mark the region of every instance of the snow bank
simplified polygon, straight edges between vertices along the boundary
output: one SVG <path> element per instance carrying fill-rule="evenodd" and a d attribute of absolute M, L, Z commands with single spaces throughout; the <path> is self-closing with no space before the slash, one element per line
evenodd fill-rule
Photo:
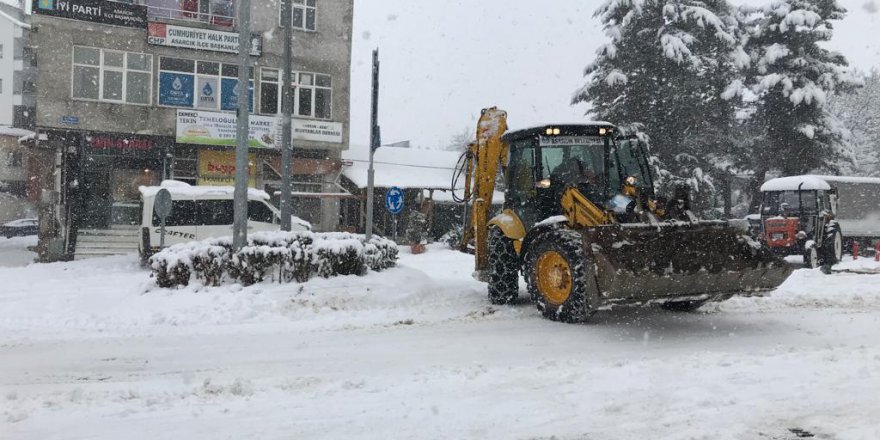
<path fill-rule="evenodd" d="M 187 286 L 193 278 L 208 286 L 215 286 L 234 281 L 248 286 L 269 279 L 281 282 L 304 282 L 316 275 L 324 278 L 340 275 L 363 275 L 369 270 L 379 271 L 395 265 L 398 250 L 395 243 L 381 237 L 374 237 L 367 241 L 363 235 L 343 233 L 282 232 L 280 231 L 254 233 L 249 237 L 248 244 L 237 251 L 233 251 L 231 239 L 227 237 L 177 244 L 161 251 L 150 258 L 150 265 L 158 287 Z"/>

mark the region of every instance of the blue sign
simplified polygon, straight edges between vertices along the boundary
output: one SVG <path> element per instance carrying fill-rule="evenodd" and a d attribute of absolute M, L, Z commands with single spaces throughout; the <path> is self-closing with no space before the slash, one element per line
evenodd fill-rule
<path fill-rule="evenodd" d="M 161 72 L 159 80 L 159 104 L 164 106 L 185 107 L 193 107 L 194 103 L 194 76 L 190 74 L 179 73 Z"/>
<path fill-rule="evenodd" d="M 391 187 L 387 192 L 385 198 L 385 205 L 388 211 L 392 214 L 399 214 L 403 210 L 404 204 L 404 191 L 397 187 Z"/>
<path fill-rule="evenodd" d="M 61 121 L 63 124 L 68 125 L 78 125 L 80 121 L 79 122 L 79 117 L 66 115 L 67 116 L 62 116 Z"/>
<path fill-rule="evenodd" d="M 238 106 L 238 92 L 237 90 L 238 80 L 231 78 L 222 78 L 221 83 L 221 110 L 237 110 Z M 253 94 L 254 88 L 252 80 L 249 84 L 249 112 L 253 112 Z"/>

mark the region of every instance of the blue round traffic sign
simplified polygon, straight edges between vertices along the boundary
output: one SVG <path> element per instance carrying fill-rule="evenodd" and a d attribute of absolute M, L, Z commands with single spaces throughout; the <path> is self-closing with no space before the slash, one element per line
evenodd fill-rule
<path fill-rule="evenodd" d="M 399 214 L 402 210 L 404 206 L 404 191 L 397 187 L 391 187 L 387 192 L 385 198 L 385 205 L 387 210 L 392 214 Z"/>

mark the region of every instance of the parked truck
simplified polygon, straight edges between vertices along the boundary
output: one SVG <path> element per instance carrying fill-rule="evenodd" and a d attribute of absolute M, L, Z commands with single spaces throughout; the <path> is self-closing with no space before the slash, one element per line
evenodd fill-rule
<path fill-rule="evenodd" d="M 804 263 L 809 267 L 829 266 L 839 262 L 844 251 L 851 248 L 853 242 L 859 242 L 862 249 L 868 249 L 880 236 L 880 178 L 810 175 L 800 175 L 772 179 L 762 185 L 762 202 L 760 210 L 763 238 L 770 249 L 781 255 L 803 255 Z"/>

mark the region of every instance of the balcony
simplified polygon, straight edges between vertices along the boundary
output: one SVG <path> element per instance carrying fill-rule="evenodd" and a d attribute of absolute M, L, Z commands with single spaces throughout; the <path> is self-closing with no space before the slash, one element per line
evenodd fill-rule
<path fill-rule="evenodd" d="M 237 22 L 236 13 L 237 0 L 141 0 L 140 3 L 146 6 L 149 19 L 163 21 L 169 20 L 202 23 L 220 27 L 234 28 Z"/>

